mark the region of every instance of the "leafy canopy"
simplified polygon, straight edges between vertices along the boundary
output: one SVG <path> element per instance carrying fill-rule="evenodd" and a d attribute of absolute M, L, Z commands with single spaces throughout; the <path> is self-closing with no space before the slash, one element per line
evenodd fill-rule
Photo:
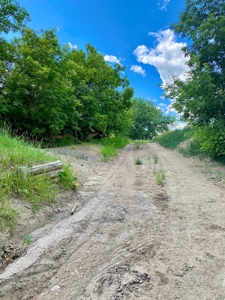
<path fill-rule="evenodd" d="M 222 0 L 187 0 L 184 11 L 180 15 L 180 21 L 171 27 L 182 37 L 189 38 L 189 43 L 183 50 L 190 59 L 188 63 L 190 69 L 187 75 L 187 79 L 183 82 L 175 77 L 172 84 L 168 84 L 165 88 L 165 97 L 175 100 L 173 106 L 178 112 L 182 114 L 184 120 L 198 127 L 201 132 L 201 141 L 204 134 L 208 136 L 209 131 L 212 132 L 210 147 L 208 142 L 206 148 L 220 154 L 225 154 L 225 143 L 217 143 L 217 141 L 225 138 L 225 44 L 225 2 Z"/>

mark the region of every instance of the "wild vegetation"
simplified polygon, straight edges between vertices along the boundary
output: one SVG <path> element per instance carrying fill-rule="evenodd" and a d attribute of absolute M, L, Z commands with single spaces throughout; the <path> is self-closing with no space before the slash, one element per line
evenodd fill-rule
<path fill-rule="evenodd" d="M 185 141 L 191 138 L 192 137 L 194 132 L 192 127 L 187 127 L 182 130 L 176 129 L 178 130 L 169 131 L 157 136 L 157 137 L 154 138 L 153 141 L 157 142 L 164 147 L 170 149 L 175 149 L 180 143 Z"/>
<path fill-rule="evenodd" d="M 175 99 L 173 106 L 182 116 L 183 120 L 194 126 L 197 130 L 197 138 L 203 151 L 208 151 L 220 156 L 225 155 L 225 116 L 224 112 L 225 102 L 225 43 L 225 36 L 224 32 L 225 24 L 225 2 L 222 0 L 187 0 L 184 11 L 180 15 L 180 21 L 172 26 L 176 33 L 189 40 L 187 45 L 183 50 L 185 55 L 189 57 L 188 65 L 190 68 L 185 81 L 175 78 L 173 82 L 165 87 L 165 98 Z"/>
<path fill-rule="evenodd" d="M 71 188 L 76 189 L 77 185 L 76 177 L 74 177 L 70 169 L 65 165 L 59 175 L 58 182 L 56 183 L 44 176 L 38 176 L 27 175 L 26 180 L 17 174 L 17 166 L 30 166 L 42 163 L 56 160 L 56 158 L 43 152 L 39 147 L 34 148 L 34 147 L 18 137 L 11 136 L 8 130 L 2 130 L 0 132 L 0 166 L 1 170 L 0 179 L 0 225 L 5 228 L 9 228 L 12 232 L 16 224 L 19 216 L 19 214 L 15 209 L 11 207 L 11 197 L 20 197 L 31 204 L 32 208 L 32 212 L 34 215 L 42 203 L 53 202 L 56 200 L 56 196 L 61 188 Z"/>

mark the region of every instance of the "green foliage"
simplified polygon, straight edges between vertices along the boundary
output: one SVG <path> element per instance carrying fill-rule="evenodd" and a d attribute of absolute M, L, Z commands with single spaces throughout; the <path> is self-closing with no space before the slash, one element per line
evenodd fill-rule
<path fill-rule="evenodd" d="M 113 137 L 111 138 L 102 138 L 100 141 L 100 142 L 103 146 L 101 149 L 101 154 L 103 155 L 104 159 L 104 161 L 107 161 L 111 158 L 109 157 L 114 157 L 118 155 L 117 150 L 118 149 L 124 148 L 129 142 L 129 139 L 124 137 Z"/>
<path fill-rule="evenodd" d="M 153 156 L 154 164 L 156 164 L 158 163 L 158 156 L 156 154 Z"/>
<path fill-rule="evenodd" d="M 17 1 L 11 0 L 1 0 L 1 4 L 0 23 L 0 33 L 3 32 L 7 34 L 11 31 L 15 32 L 20 30 L 25 26 L 25 22 L 29 20 L 29 15 L 27 11 L 22 7 L 21 8 L 19 4 Z"/>
<path fill-rule="evenodd" d="M 31 244 L 32 240 L 32 235 L 31 234 L 27 234 L 24 238 L 23 240 L 22 247 L 24 245 L 29 246 Z"/>
<path fill-rule="evenodd" d="M 200 142 L 202 151 L 210 152 L 219 156 L 224 155 L 224 136 L 225 118 L 224 114 L 225 98 L 225 88 L 224 84 L 225 80 L 225 29 L 225 2 L 222 0 L 187 0 L 184 11 L 180 15 L 180 21 L 172 26 L 177 33 L 191 41 L 183 50 L 185 54 L 190 58 L 188 64 L 190 68 L 185 82 L 175 78 L 172 84 L 169 84 L 164 88 L 166 92 L 164 96 L 171 99 L 175 99 L 173 106 L 181 114 L 183 119 L 199 128 L 196 139 Z"/>
<path fill-rule="evenodd" d="M 7 228 L 12 232 L 17 222 L 19 215 L 17 211 L 11 207 L 10 197 L 13 195 L 18 195 L 27 201 L 32 204 L 32 212 L 34 215 L 42 203 L 51 202 L 55 201 L 58 190 L 58 186 L 45 176 L 34 176 L 28 175 L 25 180 L 15 172 L 17 167 L 22 165 L 26 166 L 30 166 L 44 162 L 56 160 L 55 158 L 45 153 L 39 149 L 35 149 L 33 146 L 18 138 L 12 137 L 6 129 L 0 129 L 0 166 L 1 170 L 0 177 L 0 224 L 2 228 Z"/>
<path fill-rule="evenodd" d="M 64 167 L 63 165 L 63 171 L 59 172 L 58 176 L 60 185 L 64 188 L 67 189 L 72 189 L 76 190 L 78 183 L 77 184 L 77 179 L 73 174 L 69 166 L 65 165 Z"/>
<path fill-rule="evenodd" d="M 104 161 L 108 161 L 111 157 L 116 157 L 118 154 L 115 146 L 113 145 L 108 145 L 101 148 L 101 154 L 103 155 Z"/>
<path fill-rule="evenodd" d="M 134 115 L 133 120 L 134 126 L 130 133 L 130 137 L 133 139 L 137 139 L 142 140 L 151 139 L 159 133 L 163 132 L 168 130 L 168 125 L 176 121 L 172 117 L 164 116 L 161 110 L 155 107 L 151 101 L 146 101 L 140 98 L 135 98 L 133 101 L 133 107 L 132 105 L 133 115 Z"/>
<path fill-rule="evenodd" d="M 156 180 L 158 184 L 162 184 L 164 179 L 165 179 L 165 174 L 163 170 L 161 169 L 158 171 L 157 171 L 155 175 L 156 175 Z"/>
<path fill-rule="evenodd" d="M 26 142 L 22 138 L 16 137 L 12 137 L 8 130 L 4 129 L 5 128 L 0 129 L 0 168 L 7 169 L 10 165 L 11 169 L 15 166 L 24 165 L 31 165 L 35 163 L 40 162 L 52 161 L 55 158 L 41 151 L 40 147 L 36 148 Z"/>
<path fill-rule="evenodd" d="M 124 148 L 128 143 L 129 145 L 129 139 L 125 137 L 116 137 L 112 138 L 103 138 L 100 140 L 101 144 L 105 146 L 110 145 L 112 145 L 116 147 L 114 148 L 121 149 L 119 148 Z"/>
<path fill-rule="evenodd" d="M 143 162 L 142 161 L 140 158 L 136 158 L 135 160 L 135 164 L 138 165 L 142 165 Z"/>
<path fill-rule="evenodd" d="M 71 147 L 73 146 L 75 142 L 74 138 L 64 138 L 60 139 L 56 142 L 55 143 L 57 146 L 58 147 L 72 146 Z"/>
<path fill-rule="evenodd" d="M 0 204 L 0 227 L 2 227 L 4 229 L 8 228 L 11 234 L 14 230 L 18 220 L 19 214 L 15 209 L 11 208 L 10 203 L 6 196 L 2 196 L 4 195 L 2 194 L 4 191 L 0 185 L 0 193 L 1 197 Z"/>
<path fill-rule="evenodd" d="M 193 134 L 193 129 L 190 127 L 185 127 L 184 129 L 180 130 L 177 129 L 177 130 L 166 132 L 158 136 L 154 139 L 154 141 L 159 143 L 162 146 L 169 149 L 175 149 L 180 143 L 189 139 Z"/>
<path fill-rule="evenodd" d="M 225 130 L 222 122 L 215 122 L 217 123 L 213 123 L 208 126 L 201 127 L 197 130 L 195 135 L 196 139 L 200 142 L 202 151 L 205 152 L 212 153 L 210 154 L 216 153 L 218 156 L 225 155 Z"/>
<path fill-rule="evenodd" d="M 196 138 L 190 139 L 192 140 L 187 141 L 186 145 L 179 148 L 178 147 L 178 151 L 182 154 L 187 157 L 190 156 L 196 156 L 201 157 L 203 154 L 201 148 L 201 146 L 199 142 Z"/>
<path fill-rule="evenodd" d="M 24 29 L 22 37 L 14 39 L 7 51 L 12 57 L 12 64 L 7 64 L 5 60 L 0 63 L 0 71 L 3 75 L 0 79 L 0 119 L 12 124 L 13 128 L 21 128 L 21 131 L 26 131 L 30 134 L 37 134 L 52 141 L 56 135 L 62 135 L 69 131 L 77 139 L 83 140 L 94 132 L 101 134 L 126 134 L 132 126 L 132 120 L 131 99 L 133 95 L 133 90 L 129 85 L 128 79 L 120 74 L 125 68 L 118 64 L 112 66 L 105 62 L 103 55 L 92 46 L 88 44 L 85 51 L 81 50 L 70 50 L 68 47 L 60 47 L 55 30 L 44 30 L 37 32 L 30 29 Z"/>
<path fill-rule="evenodd" d="M 29 21 L 29 15 L 27 11 L 22 7 L 19 5 L 17 1 L 13 0 L 1 0 L 0 7 L 0 36 L 2 33 L 7 34 L 11 31 L 13 32 L 20 31 L 24 28 L 26 21 Z M 5 39 L 0 37 L 0 74 L 4 76 L 1 76 L 0 83 L 4 81 L 5 77 L 5 75 L 7 75 L 7 65 L 10 65 L 10 61 L 11 63 L 13 59 L 13 56 L 11 52 L 12 50 L 12 46 Z"/>
<path fill-rule="evenodd" d="M 139 149 L 141 145 L 141 141 L 138 140 L 134 142 L 136 146 L 137 149 Z"/>

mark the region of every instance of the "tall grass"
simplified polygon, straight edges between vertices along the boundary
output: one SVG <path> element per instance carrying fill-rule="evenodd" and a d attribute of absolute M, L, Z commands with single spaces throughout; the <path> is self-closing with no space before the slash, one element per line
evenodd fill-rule
<path fill-rule="evenodd" d="M 120 137 L 115 137 L 113 138 L 102 138 L 100 141 L 103 146 L 101 149 L 101 154 L 103 155 L 104 161 L 107 161 L 112 157 L 118 156 L 117 149 L 120 149 L 124 147 L 128 144 L 129 144 L 129 140 L 128 138 Z"/>
<path fill-rule="evenodd" d="M 20 214 L 13 208 L 10 200 L 12 196 L 21 197 L 32 204 L 32 213 L 35 214 L 37 210 L 43 202 L 54 202 L 59 189 L 57 184 L 52 182 L 52 181 L 44 176 L 27 176 L 26 180 L 22 179 L 16 172 L 18 166 L 31 166 L 37 164 L 56 160 L 56 158 L 44 152 L 39 148 L 35 148 L 20 138 L 11 136 L 9 132 L 4 129 L 0 129 L 0 170 L 1 168 L 0 177 L 0 223 L 1 227 L 8 228 L 11 232 L 15 227 Z"/>
<path fill-rule="evenodd" d="M 189 127 L 185 127 L 184 129 L 180 130 L 169 131 L 162 134 L 156 137 L 156 138 L 152 141 L 157 142 L 162 146 L 169 149 L 175 149 L 180 143 L 185 141 L 189 139 L 193 136 L 193 129 Z"/>

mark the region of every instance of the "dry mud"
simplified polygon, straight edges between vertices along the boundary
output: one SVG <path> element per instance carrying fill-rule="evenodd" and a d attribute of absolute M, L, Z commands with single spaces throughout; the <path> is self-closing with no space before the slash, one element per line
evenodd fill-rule
<path fill-rule="evenodd" d="M 9 299 L 64 300 L 68 299 L 81 300 L 151 299 L 170 300 L 180 299 L 191 300 L 225 300 L 225 191 L 223 186 L 214 184 L 193 160 L 185 158 L 178 153 L 164 149 L 156 144 L 146 144 L 137 149 L 132 144 L 120 151 L 119 157 L 107 163 L 103 163 L 95 148 L 91 149 L 81 146 L 75 151 L 68 148 L 60 149 L 62 157 L 67 160 L 77 173 L 79 180 L 79 187 L 76 195 L 71 196 L 73 200 L 63 204 L 64 212 L 57 212 L 63 216 L 60 222 L 59 217 L 53 218 L 51 226 L 46 231 L 46 225 L 32 232 L 33 242 L 27 249 L 25 254 L 7 267 L 0 275 L 0 299 Z M 166 175 L 162 185 L 157 184 L 153 171 L 154 168 L 163 170 Z M 74 215 L 70 215 L 70 209 L 77 201 L 78 208 Z M 143 165 L 136 165 L 134 160 L 138 157 L 142 159 Z M 153 155 L 158 155 L 158 163 L 154 164 Z"/>

